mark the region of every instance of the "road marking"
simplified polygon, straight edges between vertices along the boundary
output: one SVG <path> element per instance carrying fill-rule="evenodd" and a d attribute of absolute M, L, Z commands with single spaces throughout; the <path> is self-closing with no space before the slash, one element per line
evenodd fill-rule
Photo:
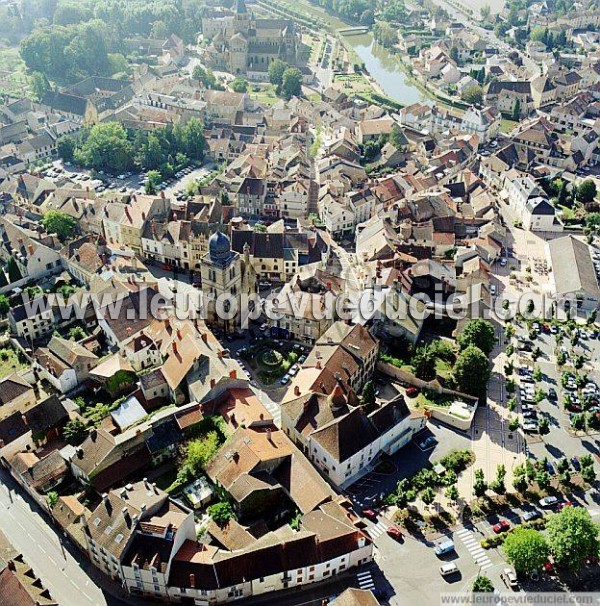
<path fill-rule="evenodd" d="M 469 552 L 474 561 L 483 569 L 493 566 L 493 564 L 487 555 L 477 539 L 474 535 L 473 532 L 467 529 L 462 529 L 454 534 L 458 536 Z"/>
<path fill-rule="evenodd" d="M 381 521 L 380 520 L 377 524 L 371 527 L 367 528 L 367 531 L 372 538 L 376 538 L 380 536 L 386 532 L 387 528 L 387 526 Z"/>
<path fill-rule="evenodd" d="M 358 582 L 360 589 L 365 590 L 371 590 L 375 588 L 375 585 L 370 572 L 368 571 L 362 573 L 358 573 L 357 576 Z"/>

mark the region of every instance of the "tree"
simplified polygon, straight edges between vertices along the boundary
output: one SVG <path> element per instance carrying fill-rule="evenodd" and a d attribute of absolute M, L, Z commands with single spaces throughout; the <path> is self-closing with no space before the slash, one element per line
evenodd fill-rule
<path fill-rule="evenodd" d="M 133 164 L 133 147 L 123 126 L 115 122 L 105 122 L 93 126 L 81 147 L 76 150 L 75 159 L 86 166 L 97 170 L 101 170 L 111 173 L 121 173 L 127 170 Z"/>
<path fill-rule="evenodd" d="M 406 10 L 404 0 L 388 0 L 382 12 L 382 18 L 386 21 L 390 21 L 398 23 L 403 23 L 406 18 Z"/>
<path fill-rule="evenodd" d="M 489 5 L 486 4 L 480 8 L 480 15 L 483 21 L 487 21 L 489 18 L 491 13 L 491 9 Z"/>
<path fill-rule="evenodd" d="M 497 470 L 496 477 L 489 487 L 498 494 L 504 494 L 506 491 L 505 481 L 506 473 L 506 469 L 504 465 L 501 464 L 497 466 Z"/>
<path fill-rule="evenodd" d="M 483 101 L 483 90 L 481 86 L 477 84 L 472 84 L 465 89 L 461 95 L 463 100 L 467 103 L 471 105 L 481 105 Z"/>
<path fill-rule="evenodd" d="M 67 422 L 63 430 L 63 436 L 66 441 L 73 446 L 77 446 L 83 442 L 87 435 L 87 429 L 83 422 L 80 419 L 76 418 L 68 422 Z"/>
<path fill-rule="evenodd" d="M 492 582 L 487 576 L 477 576 L 473 583 L 473 593 L 491 593 L 495 590 Z"/>
<path fill-rule="evenodd" d="M 516 573 L 527 574 L 534 570 L 541 568 L 548 558 L 549 552 L 549 547 L 543 535 L 537 530 L 521 527 L 517 527 L 511 532 L 507 534 L 503 544 L 503 548 L 508 560 L 514 566 Z"/>
<path fill-rule="evenodd" d="M 519 493 L 523 493 L 527 490 L 528 484 L 527 478 L 524 472 L 517 474 L 515 469 L 515 471 L 512 484 L 514 489 Z"/>
<path fill-rule="evenodd" d="M 205 467 L 215 454 L 219 447 L 219 438 L 217 432 L 213 431 L 208 433 L 203 437 L 195 439 L 189 442 L 187 446 L 186 456 L 184 465 L 190 468 L 196 474 L 202 472 Z"/>
<path fill-rule="evenodd" d="M 220 526 L 227 524 L 234 516 L 233 508 L 230 503 L 224 501 L 215 504 L 208 507 L 207 511 L 210 517 Z"/>
<path fill-rule="evenodd" d="M 453 502 L 457 501 L 459 497 L 459 492 L 457 487 L 454 483 L 446 489 L 445 494 L 446 498 Z"/>
<path fill-rule="evenodd" d="M 0 294 L 0 316 L 5 318 L 7 314 L 11 307 L 10 302 L 7 296 L 3 294 Z M 4 275 L 4 273 L 0 268 L 0 272 Z"/>
<path fill-rule="evenodd" d="M 599 527 L 593 520 L 586 509 L 577 507 L 565 507 L 558 513 L 550 516 L 546 527 L 548 544 L 552 553 L 554 560 L 558 566 L 564 567 L 577 572 L 589 557 L 597 557 L 600 548 Z"/>
<path fill-rule="evenodd" d="M 384 21 L 375 23 L 373 27 L 373 36 L 376 41 L 386 48 L 392 48 L 398 41 L 398 32 L 388 23 Z"/>
<path fill-rule="evenodd" d="M 576 192 L 576 199 L 582 203 L 588 203 L 592 202 L 595 198 L 597 194 L 597 190 L 596 185 L 594 181 L 590 179 L 586 179 L 577 187 Z"/>
<path fill-rule="evenodd" d="M 57 492 L 55 491 L 50 491 L 46 496 L 46 501 L 49 509 L 51 510 L 55 507 L 58 502 L 59 496 Z"/>
<path fill-rule="evenodd" d="M 488 488 L 487 482 L 486 482 L 484 477 L 484 473 L 482 469 L 478 469 L 474 471 L 475 482 L 474 480 L 473 491 L 474 495 L 478 498 L 484 496 Z"/>
<path fill-rule="evenodd" d="M 31 84 L 32 90 L 36 100 L 41 101 L 48 90 L 50 90 L 50 84 L 47 78 L 43 73 L 38 71 L 34 71 L 31 75 Z"/>
<path fill-rule="evenodd" d="M 42 217 L 42 223 L 46 231 L 50 234 L 56 234 L 61 241 L 67 240 L 73 233 L 77 225 L 77 221 L 69 215 L 61 211 L 51 210 Z"/>
<path fill-rule="evenodd" d="M 289 68 L 284 71 L 281 89 L 281 93 L 284 98 L 289 100 L 293 97 L 301 96 L 302 88 L 302 72 L 297 68 Z"/>
<path fill-rule="evenodd" d="M 490 376 L 490 370 L 488 358 L 479 348 L 473 345 L 470 345 L 458 355 L 453 371 L 453 375 L 459 389 L 470 395 L 477 396 L 481 398 L 485 397 L 487 383 Z"/>
<path fill-rule="evenodd" d="M 550 485 L 551 478 L 548 472 L 544 470 L 538 470 L 535 475 L 535 479 L 540 489 L 544 490 L 548 488 Z"/>
<path fill-rule="evenodd" d="M 542 436 L 547 435 L 550 431 L 550 425 L 549 420 L 546 416 L 539 418 L 538 425 L 538 430 L 540 435 Z"/>
<path fill-rule="evenodd" d="M 281 94 L 280 93 L 283 82 L 283 78 L 285 71 L 289 68 L 288 64 L 278 59 L 272 61 L 268 69 L 269 80 L 276 88 L 277 94 Z"/>
<path fill-rule="evenodd" d="M 534 369 L 532 377 L 533 377 L 534 381 L 539 382 L 543 381 L 542 380 L 543 376 L 541 369 L 537 364 Z"/>
<path fill-rule="evenodd" d="M 430 486 L 427 486 L 422 492 L 420 496 L 424 504 L 428 506 L 432 504 L 435 499 L 435 493 L 434 489 Z"/>
<path fill-rule="evenodd" d="M 61 158 L 66 162 L 71 162 L 73 159 L 76 147 L 74 138 L 70 136 L 64 135 L 57 140 L 57 152 L 60 158 Z"/>
<path fill-rule="evenodd" d="M 580 462 L 581 465 L 580 474 L 583 480 L 590 485 L 594 483 L 596 479 L 596 472 L 594 466 L 593 459 L 589 458 L 589 459 L 584 458 L 584 456 L 588 456 L 590 455 L 585 455 L 581 457 Z"/>
<path fill-rule="evenodd" d="M 481 319 L 473 319 L 468 322 L 458 337 L 457 341 L 461 349 L 465 349 L 472 344 L 477 347 L 487 355 L 491 353 L 497 341 L 493 325 L 489 321 Z"/>
<path fill-rule="evenodd" d="M 249 85 L 248 81 L 243 78 L 237 77 L 232 81 L 231 86 L 232 90 L 237 93 L 245 93 L 248 91 Z"/>
<path fill-rule="evenodd" d="M 193 70 L 192 74 L 192 78 L 203 84 L 207 88 L 218 88 L 217 80 L 212 70 L 205 68 L 200 65 L 196 65 Z"/>
<path fill-rule="evenodd" d="M 417 377 L 425 381 L 432 381 L 436 376 L 436 368 L 437 354 L 433 347 L 425 345 L 418 348 L 413 356 L 412 363 L 415 369 L 415 373 Z"/>
<path fill-rule="evenodd" d="M 153 22 L 150 32 L 150 37 L 159 40 L 163 40 L 167 38 L 169 34 L 167 26 L 164 21 L 158 20 Z"/>
<path fill-rule="evenodd" d="M 85 330 L 80 326 L 74 326 L 69 330 L 68 337 L 69 335 L 69 340 L 77 341 L 82 339 L 85 338 L 86 334 Z"/>
<path fill-rule="evenodd" d="M 361 398 L 361 405 L 365 407 L 365 409 L 369 410 L 375 405 L 376 399 L 375 390 L 374 386 L 373 381 L 369 380 L 365 384 L 362 391 Z"/>
<path fill-rule="evenodd" d="M 145 193 L 151 195 L 156 194 L 158 185 L 162 182 L 162 176 L 160 172 L 156 170 L 151 170 L 146 173 L 147 180 L 145 186 Z"/>
<path fill-rule="evenodd" d="M 110 72 L 113 76 L 117 74 L 124 75 L 128 74 L 129 68 L 129 63 L 127 59 L 123 54 L 119 53 L 108 53 L 108 59 L 110 67 Z"/>

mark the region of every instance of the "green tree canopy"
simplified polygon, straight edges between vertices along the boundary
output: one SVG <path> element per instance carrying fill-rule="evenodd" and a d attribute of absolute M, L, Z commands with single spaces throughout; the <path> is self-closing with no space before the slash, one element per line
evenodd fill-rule
<path fill-rule="evenodd" d="M 482 104 L 483 100 L 483 90 L 481 86 L 477 84 L 472 84 L 465 89 L 462 94 L 462 99 L 467 103 L 473 105 L 478 105 Z"/>
<path fill-rule="evenodd" d="M 528 528 L 518 527 L 508 534 L 504 540 L 503 547 L 508 560 L 514 567 L 516 572 L 525 574 L 537 569 L 540 569 L 547 560 L 549 553 L 549 547 L 544 537 L 539 531 Z"/>
<path fill-rule="evenodd" d="M 231 83 L 231 87 L 234 92 L 241 93 L 246 93 L 249 88 L 249 82 L 245 79 L 240 77 L 236 77 Z"/>
<path fill-rule="evenodd" d="M 69 215 L 61 211 L 54 210 L 50 210 L 42 217 L 42 223 L 46 231 L 50 234 L 56 234 L 61 241 L 67 240 L 73 233 L 77 225 L 77 221 Z"/>
<path fill-rule="evenodd" d="M 281 89 L 281 93 L 284 98 L 288 100 L 295 96 L 300 96 L 302 92 L 302 74 L 299 69 L 290 67 L 291 68 L 286 69 L 283 75 Z"/>
<path fill-rule="evenodd" d="M 192 440 L 188 443 L 186 452 L 185 465 L 189 467 L 195 474 L 202 472 L 208 463 L 216 453 L 219 447 L 219 438 L 217 432 L 211 431 L 203 437 Z"/>
<path fill-rule="evenodd" d="M 473 592 L 478 593 L 490 593 L 494 591 L 494 587 L 492 581 L 486 576 L 477 576 L 473 583 Z"/>
<path fill-rule="evenodd" d="M 133 165 L 133 147 L 123 126 L 115 122 L 105 122 L 93 126 L 81 146 L 75 151 L 75 159 L 87 167 L 112 173 L 120 173 L 125 171 Z"/>
<path fill-rule="evenodd" d="M 487 357 L 477 346 L 470 345 L 461 352 L 457 358 L 453 371 L 453 375 L 459 389 L 470 395 L 481 397 L 485 396 L 487 384 L 490 376 L 490 365 Z"/>
<path fill-rule="evenodd" d="M 234 512 L 230 503 L 224 501 L 215 504 L 208 507 L 207 511 L 210 517 L 220 526 L 227 524 L 234 516 Z"/>
<path fill-rule="evenodd" d="M 66 424 L 63 430 L 63 438 L 71 445 L 77 446 L 83 442 L 87 435 L 87 429 L 83 422 L 79 419 L 75 418 Z"/>
<path fill-rule="evenodd" d="M 289 65 L 281 60 L 277 59 L 272 61 L 268 69 L 269 81 L 276 87 L 279 92 L 283 83 L 283 78 L 285 71 L 288 69 Z"/>
<path fill-rule="evenodd" d="M 564 507 L 560 512 L 552 515 L 548 521 L 546 529 L 548 543 L 554 559 L 557 565 L 576 571 L 591 557 L 597 557 L 600 549 L 599 526 L 595 523 L 586 509 L 578 507 Z"/>
<path fill-rule="evenodd" d="M 595 198 L 597 193 L 597 189 L 594 181 L 590 179 L 586 179 L 577 187 L 576 192 L 576 196 L 579 201 L 583 203 L 587 203 L 592 202 Z"/>
<path fill-rule="evenodd" d="M 495 333 L 494 327 L 489 321 L 481 319 L 473 319 L 467 323 L 457 339 L 459 345 L 462 350 L 472 345 L 476 346 L 487 355 L 489 355 L 497 341 Z"/>

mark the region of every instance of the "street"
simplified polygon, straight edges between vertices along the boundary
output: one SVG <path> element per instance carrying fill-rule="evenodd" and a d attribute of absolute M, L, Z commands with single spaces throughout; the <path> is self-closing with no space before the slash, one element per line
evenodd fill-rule
<path fill-rule="evenodd" d="M 34 570 L 49 590 L 53 598 L 62 606 L 120 606 L 126 603 L 106 593 L 96 585 L 87 572 L 93 568 L 60 533 L 50 524 L 40 510 L 21 490 L 5 469 L 0 469 L 0 510 L 1 530 Z"/>

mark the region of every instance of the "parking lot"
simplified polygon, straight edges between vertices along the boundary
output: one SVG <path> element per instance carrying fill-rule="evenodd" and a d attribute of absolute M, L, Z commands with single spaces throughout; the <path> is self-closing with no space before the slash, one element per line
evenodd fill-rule
<path fill-rule="evenodd" d="M 134 193 L 141 194 L 145 192 L 145 185 L 147 178 L 144 172 L 137 173 L 129 172 L 118 175 L 108 175 L 100 171 L 98 173 L 58 160 L 47 165 L 41 172 L 45 179 L 58 184 L 70 182 L 83 188 L 88 188 L 100 194 L 106 191 L 112 191 L 122 193 Z M 181 200 L 185 200 L 187 196 L 186 191 L 190 183 L 206 178 L 214 168 L 210 162 L 200 167 L 189 166 L 180 170 L 172 177 L 159 184 L 158 191 L 164 190 L 166 195 Z"/>

